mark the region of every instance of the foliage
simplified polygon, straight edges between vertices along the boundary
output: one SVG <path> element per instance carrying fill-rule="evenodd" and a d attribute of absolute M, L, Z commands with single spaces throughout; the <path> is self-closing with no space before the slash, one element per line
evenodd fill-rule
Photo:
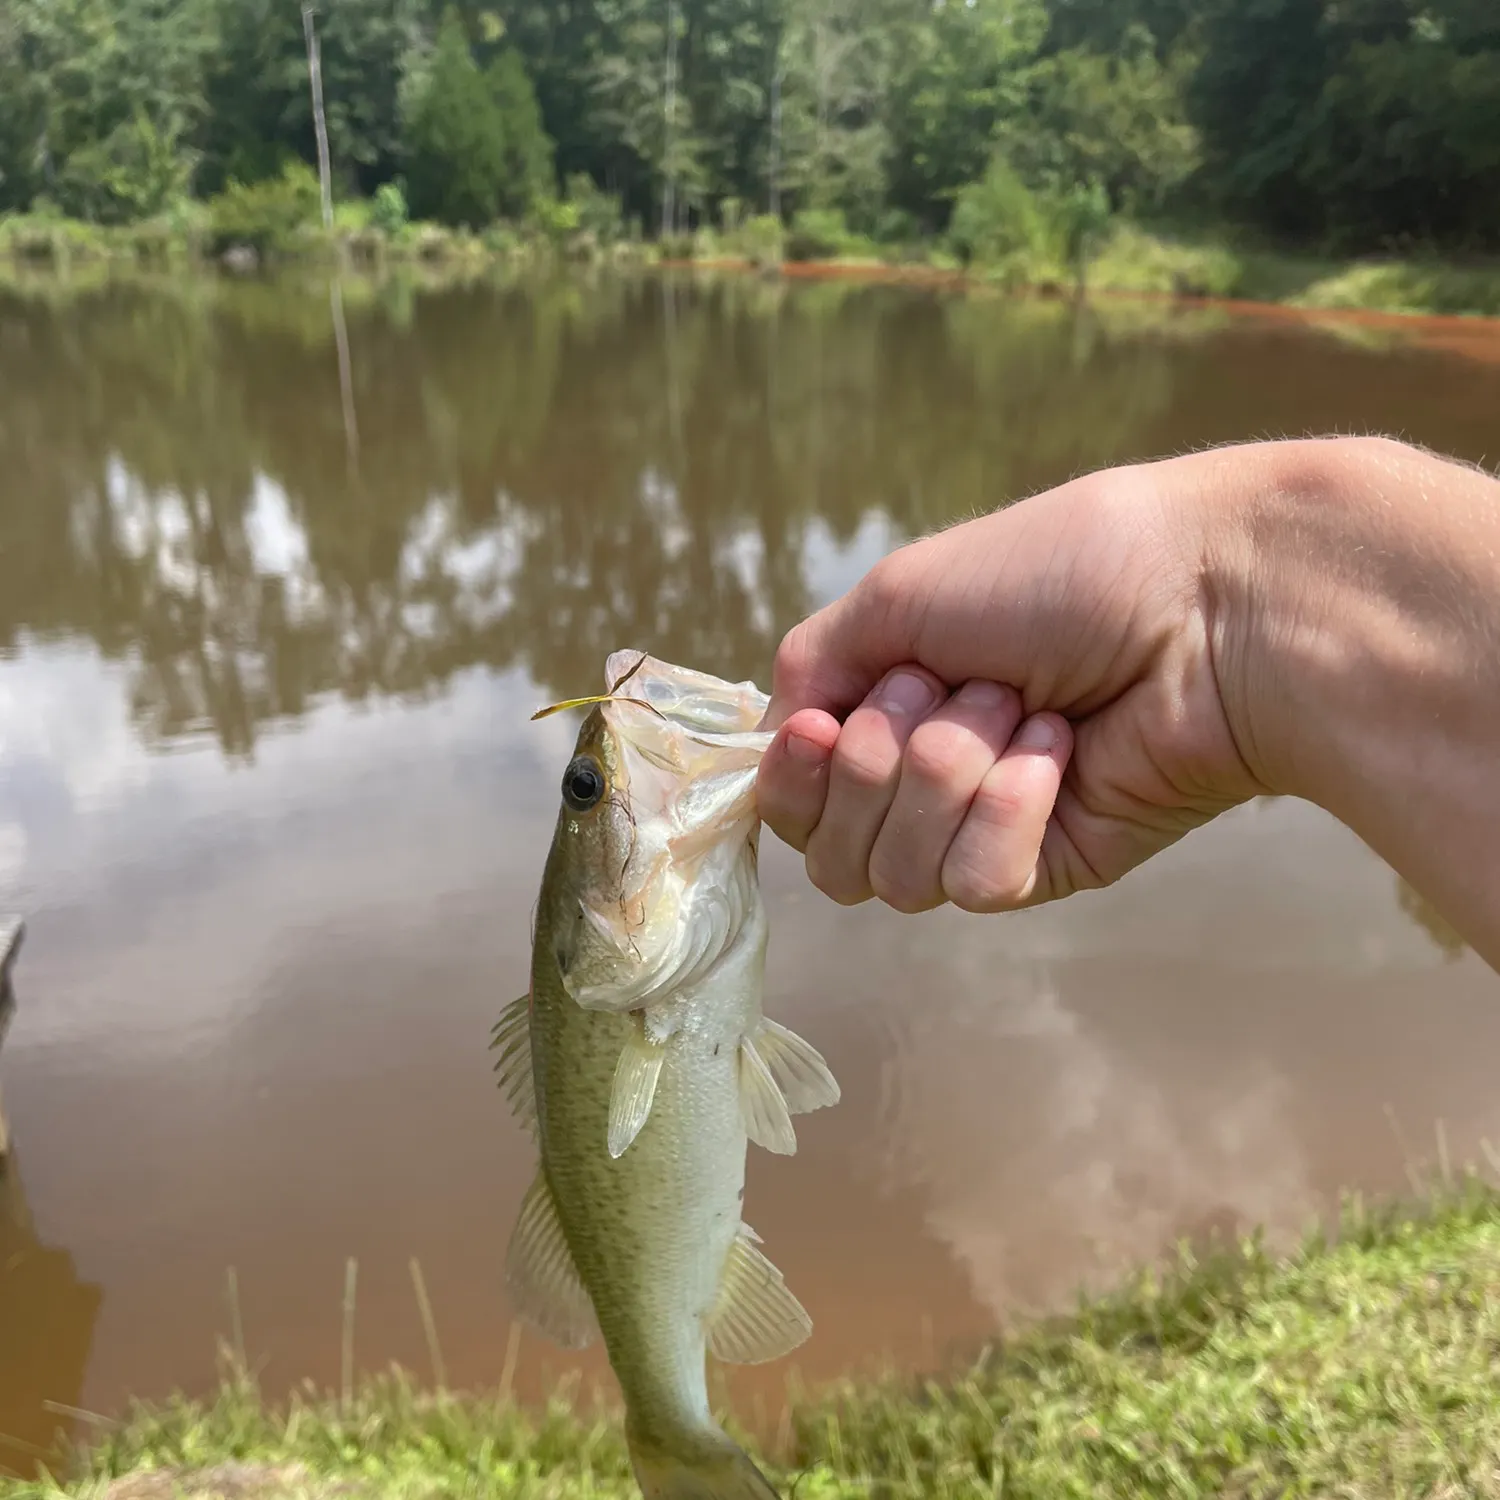
<path fill-rule="evenodd" d="M 983 177 L 959 191 L 948 235 L 950 244 L 963 262 L 1000 265 L 1017 256 L 1038 255 L 1044 250 L 1046 229 L 1041 205 L 1004 156 L 997 152 L 991 159 Z"/>
<path fill-rule="evenodd" d="M 574 211 L 575 227 L 592 236 L 598 244 L 607 245 L 619 240 L 624 234 L 623 211 L 619 195 L 603 192 L 586 173 L 575 173 L 570 176 L 567 183 L 566 200 Z"/>
<path fill-rule="evenodd" d="M 320 206 L 319 180 L 310 168 L 299 162 L 288 163 L 279 176 L 248 185 L 233 181 L 208 204 L 210 238 L 213 249 L 222 250 L 237 246 L 250 247 L 262 256 L 287 249 L 300 233 L 317 222 Z"/>
<path fill-rule="evenodd" d="M 782 260 L 785 250 L 785 233 L 781 220 L 772 214 L 754 216 L 735 227 L 728 237 L 730 246 L 753 263 L 759 265 L 774 265 Z"/>
<path fill-rule="evenodd" d="M 405 196 L 400 186 L 393 181 L 381 185 L 374 196 L 370 210 L 369 225 L 387 235 L 396 235 L 405 227 L 409 219 L 409 211 Z"/>
<path fill-rule="evenodd" d="M 502 140 L 500 198 L 501 211 L 509 217 L 523 217 L 538 200 L 555 192 L 553 143 L 544 130 L 537 98 L 520 56 L 511 48 L 505 48 L 488 65 L 486 76 L 498 115 Z M 587 174 L 575 174 L 575 183 L 581 178 L 588 181 Z"/>
<path fill-rule="evenodd" d="M 1473 1179 L 1440 1189 L 1427 1207 L 1371 1210 L 1352 1200 L 1334 1234 L 1314 1234 L 1290 1257 L 1272 1256 L 1257 1237 L 1179 1262 L 1062 1317 L 1014 1333 L 945 1381 L 848 1384 L 791 1401 L 789 1446 L 766 1467 L 807 1500 L 847 1500 L 876 1491 L 890 1500 L 953 1500 L 978 1494 L 1192 1497 L 1231 1494 L 1261 1500 L 1290 1493 L 1395 1496 L 1488 1493 L 1500 1460 L 1500 1407 L 1494 1402 L 1491 1351 L 1500 1337 L 1500 1310 L 1490 1292 L 1500 1271 L 1500 1201 Z M 8 1500 L 109 1495 L 108 1481 L 132 1475 L 130 1493 L 203 1493 L 227 1487 L 252 1497 L 473 1495 L 625 1500 L 636 1494 L 614 1414 L 574 1404 L 565 1390 L 535 1414 L 502 1400 L 424 1393 L 399 1372 L 364 1385 L 346 1401 L 308 1387 L 281 1408 L 264 1403 L 249 1376 L 233 1368 L 214 1400 L 134 1407 L 122 1424 L 104 1426 L 70 1482 L 15 1481 L 2 1486 Z"/>
<path fill-rule="evenodd" d="M 368 197 L 403 175 L 413 213 L 454 225 L 555 216 L 560 181 L 596 237 L 619 236 L 613 219 L 671 233 L 736 228 L 755 214 L 841 213 L 848 233 L 902 245 L 943 234 L 962 197 L 971 238 L 989 164 L 997 151 L 1031 193 L 1059 202 L 1098 182 L 1113 212 L 1141 219 L 1215 218 L 1315 252 L 1420 254 L 1500 251 L 1500 8 L 1486 0 L 818 0 L 319 0 L 313 9 L 336 197 Z M 187 198 L 276 178 L 287 162 L 316 160 L 302 5 L 295 0 L 7 0 L 0 8 L 0 212 L 27 212 L 44 196 L 67 214 L 105 225 L 156 217 Z M 584 178 L 619 210 L 580 197 Z"/>
<path fill-rule="evenodd" d="M 1200 148 L 1198 134 L 1187 114 L 1182 91 L 1190 59 L 1181 51 L 1164 63 L 1157 58 L 1151 35 L 1137 26 L 1127 33 L 1119 50 L 1107 54 L 1085 49 L 1062 51 L 1041 59 L 1028 75 L 1027 107 L 1002 121 L 994 134 L 1003 151 L 1030 185 L 1066 191 L 1079 184 L 1101 183 L 1112 205 L 1130 212 L 1158 211 L 1197 169 Z"/>
<path fill-rule="evenodd" d="M 842 210 L 835 208 L 805 208 L 797 212 L 784 241 L 784 253 L 789 260 L 798 261 L 865 255 L 871 254 L 874 248 L 868 240 L 851 232 Z"/>
<path fill-rule="evenodd" d="M 423 86 L 412 103 L 406 131 L 407 143 L 406 170 L 412 209 L 420 218 L 429 218 L 451 226 L 484 226 L 498 216 L 507 168 L 504 123 L 494 92 L 473 59 L 458 12 L 450 10 L 444 18 Z"/>

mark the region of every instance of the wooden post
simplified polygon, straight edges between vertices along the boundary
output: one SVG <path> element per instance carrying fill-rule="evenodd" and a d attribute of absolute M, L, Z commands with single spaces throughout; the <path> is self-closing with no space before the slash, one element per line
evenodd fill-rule
<path fill-rule="evenodd" d="M 15 1006 L 11 976 L 13 966 L 23 941 L 25 932 L 24 922 L 18 917 L 0 916 L 0 1045 L 4 1040 Z M 2 1102 L 0 1102 L 0 1167 L 9 1154 L 9 1130 Z"/>
<path fill-rule="evenodd" d="M 313 5 L 306 3 L 302 5 L 302 13 L 318 158 L 323 223 L 325 229 L 332 229 L 331 168 L 323 104 L 321 81 L 320 52 L 313 20 Z"/>
<path fill-rule="evenodd" d="M 325 119 L 321 72 L 321 54 L 314 21 L 314 9 L 312 3 L 303 3 L 302 14 L 318 159 L 322 220 L 325 233 L 333 236 L 333 215 L 330 154 Z M 347 452 L 351 468 L 357 468 L 359 440 L 353 397 L 350 353 L 342 300 L 341 277 L 337 273 L 330 285 L 330 302 L 334 328 Z M 341 270 L 343 254 L 341 245 L 337 251 Z"/>

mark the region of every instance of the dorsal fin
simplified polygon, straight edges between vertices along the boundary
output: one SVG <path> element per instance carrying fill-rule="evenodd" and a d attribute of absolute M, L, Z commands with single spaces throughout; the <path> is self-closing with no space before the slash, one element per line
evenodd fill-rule
<path fill-rule="evenodd" d="M 536 1107 L 529 1028 L 530 992 L 505 1006 L 492 1032 L 490 1047 L 499 1051 L 494 1067 L 501 1088 L 513 1112 L 524 1128 L 535 1135 Z"/>

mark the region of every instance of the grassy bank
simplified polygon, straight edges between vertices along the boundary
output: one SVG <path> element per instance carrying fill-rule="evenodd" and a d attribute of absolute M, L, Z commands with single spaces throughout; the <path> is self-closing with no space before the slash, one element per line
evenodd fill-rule
<path fill-rule="evenodd" d="M 1276 1496 L 1440 1497 L 1500 1494 L 1500 1194 L 1470 1178 L 1418 1208 L 1346 1212 L 1337 1235 L 1311 1239 L 1286 1259 L 1253 1245 L 1138 1282 L 1066 1319 L 1025 1330 L 989 1351 L 970 1371 L 944 1383 L 848 1387 L 794 1402 L 786 1449 L 768 1466 L 800 1500 L 866 1495 L 889 1497 Z M 11 1483 L 0 1492 L 16 1500 L 65 1495 L 144 1500 L 176 1494 L 261 1496 L 539 1496 L 604 1500 L 635 1495 L 613 1416 L 587 1416 L 561 1398 L 545 1413 L 525 1415 L 503 1401 L 421 1393 L 395 1375 L 367 1386 L 347 1404 L 311 1392 L 277 1408 L 263 1404 L 248 1381 L 227 1383 L 215 1401 L 139 1409 L 106 1429 L 65 1483 Z"/>
<path fill-rule="evenodd" d="M 273 204 L 194 206 L 175 216 L 131 225 L 99 226 L 49 215 L 0 217 L 0 263 L 68 271 L 117 265 L 172 266 L 228 263 L 244 271 L 274 265 L 345 264 L 364 272 L 411 265 L 458 272 L 556 264 L 708 264 L 778 272 L 937 280 L 1022 291 L 1072 292 L 1077 270 L 1039 234 L 1025 250 L 962 262 L 941 242 L 883 245 L 804 215 L 789 229 L 763 216 L 723 229 L 645 241 L 621 237 L 610 224 L 564 205 L 544 220 L 524 225 L 496 224 L 479 233 L 423 222 L 384 222 L 371 204 L 344 204 L 330 233 Z M 1462 265 L 1414 258 L 1347 261 L 1238 245 L 1232 235 L 1171 234 L 1115 219 L 1097 236 L 1086 264 L 1085 287 L 1095 293 L 1259 302 L 1309 310 L 1500 318 L 1500 261 Z"/>

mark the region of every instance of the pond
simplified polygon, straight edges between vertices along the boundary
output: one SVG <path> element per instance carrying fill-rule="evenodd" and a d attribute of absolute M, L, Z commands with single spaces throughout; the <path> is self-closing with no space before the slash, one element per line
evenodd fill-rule
<path fill-rule="evenodd" d="M 269 1391 L 339 1378 L 346 1266 L 357 1263 L 356 1363 L 432 1374 L 412 1265 L 429 1293 L 447 1381 L 540 1396 L 570 1368 L 608 1384 L 597 1350 L 578 1361 L 513 1328 L 502 1282 L 503 1251 L 534 1157 L 493 1084 L 488 1028 L 526 983 L 529 920 L 573 723 L 527 717 L 540 704 L 596 688 L 607 651 L 625 646 L 765 685 L 779 635 L 907 537 L 1100 465 L 1261 434 L 1378 428 L 1478 459 L 1500 440 L 1500 365 L 1381 332 L 1119 303 L 1084 309 L 945 290 L 684 274 L 439 287 L 400 282 L 344 288 L 350 379 L 342 391 L 327 286 L 197 279 L 0 290 L 0 907 L 31 920 L 0 1077 L 16 1149 L 0 1180 L 0 1466 L 24 1470 L 78 1409 L 212 1385 L 220 1340 L 238 1340 Z M 770 837 L 762 859 L 772 930 L 766 1009 L 826 1053 L 844 1100 L 799 1124 L 796 1158 L 751 1154 L 746 1213 L 816 1324 L 793 1360 L 734 1373 L 730 1388 L 746 1422 L 775 1422 L 786 1379 L 945 1366 L 1013 1319 L 1061 1305 L 1190 1240 L 1266 1227 L 1282 1238 L 1336 1205 L 1341 1189 L 1396 1190 L 1427 1164 L 1476 1156 L 1500 1131 L 1500 987 L 1352 835 L 1304 804 L 1276 799 L 1239 809 L 1111 890 L 1002 919 L 833 907 Z"/>

